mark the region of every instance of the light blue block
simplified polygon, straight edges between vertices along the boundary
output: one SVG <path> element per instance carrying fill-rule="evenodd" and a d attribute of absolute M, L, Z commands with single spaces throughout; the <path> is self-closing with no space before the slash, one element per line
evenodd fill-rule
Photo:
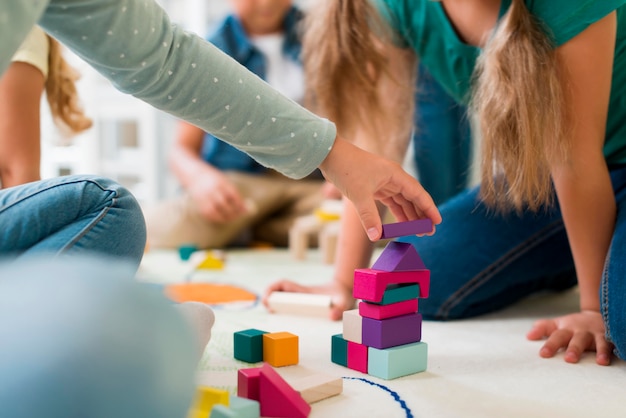
<path fill-rule="evenodd" d="M 260 418 L 260 405 L 257 401 L 235 396 L 230 396 L 229 402 L 230 400 L 229 406 L 218 404 L 212 408 L 210 418 Z"/>
<path fill-rule="evenodd" d="M 379 349 L 372 347 L 368 347 L 368 374 L 377 377 L 388 380 L 425 371 L 427 367 L 427 344 L 423 342 L 414 343 L 383 349 Z"/>

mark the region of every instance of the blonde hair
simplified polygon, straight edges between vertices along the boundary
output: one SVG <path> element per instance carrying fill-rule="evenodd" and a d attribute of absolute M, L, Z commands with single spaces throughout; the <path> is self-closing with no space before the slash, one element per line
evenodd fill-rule
<path fill-rule="evenodd" d="M 563 87 L 554 46 L 547 35 L 526 7 L 523 0 L 513 0 L 511 7 L 488 41 L 479 59 L 474 73 L 470 108 L 478 117 L 483 143 L 483 157 L 481 171 L 481 195 L 486 203 L 499 209 L 536 210 L 553 202 L 554 196 L 550 176 L 550 164 L 566 162 L 568 152 L 565 128 L 567 119 Z M 389 34 L 390 28 L 383 29 L 382 19 L 367 0 L 326 0 L 309 12 L 303 47 L 306 76 L 311 98 L 318 111 L 335 121 L 340 129 L 342 125 L 353 126 L 357 123 L 372 125 L 376 115 L 386 115 L 379 120 L 385 120 L 392 110 L 382 107 L 377 86 L 382 74 L 390 73 L 383 45 L 390 40 Z M 407 109 L 412 109 L 414 100 L 412 94 L 405 97 Z M 404 118 L 395 120 L 411 123 Z"/>
<path fill-rule="evenodd" d="M 79 133 L 91 127 L 92 125 L 92 120 L 86 116 L 80 105 L 75 83 L 79 78 L 79 73 L 63 58 L 61 45 L 48 35 L 49 51 L 48 59 L 49 69 L 45 87 L 47 100 L 55 123 L 59 126 L 64 134 L 69 135 Z"/>

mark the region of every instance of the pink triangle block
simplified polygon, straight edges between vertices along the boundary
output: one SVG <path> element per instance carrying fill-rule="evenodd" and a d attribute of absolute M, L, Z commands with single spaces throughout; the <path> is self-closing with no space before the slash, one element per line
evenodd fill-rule
<path fill-rule="evenodd" d="M 383 251 L 374 264 L 372 268 L 376 270 L 389 271 L 406 271 L 427 269 L 414 246 L 408 243 L 392 241 L 386 245 Z"/>
<path fill-rule="evenodd" d="M 260 369 L 260 405 L 261 415 L 265 417 L 307 418 L 310 413 L 311 407 L 302 397 L 298 392 L 294 389 L 268 364 L 264 364 Z"/>
<path fill-rule="evenodd" d="M 429 219 L 419 219 L 417 220 L 386 224 L 382 224 L 382 234 L 381 239 L 386 239 L 412 235 L 425 234 L 429 233 L 433 231 L 433 222 Z"/>
<path fill-rule="evenodd" d="M 380 302 L 382 298 L 387 285 L 392 284 L 415 283 L 419 285 L 419 298 L 427 298 L 429 293 L 430 279 L 430 271 L 426 269 L 401 272 L 389 272 L 371 269 L 355 269 L 354 276 L 353 295 L 356 299 L 360 299 L 371 302 Z"/>

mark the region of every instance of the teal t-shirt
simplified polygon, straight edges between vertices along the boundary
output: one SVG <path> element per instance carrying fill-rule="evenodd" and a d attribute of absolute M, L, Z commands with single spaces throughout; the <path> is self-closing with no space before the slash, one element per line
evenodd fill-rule
<path fill-rule="evenodd" d="M 480 49 L 466 44 L 458 37 L 440 2 L 429 0 L 376 0 L 379 9 L 395 31 L 396 40 L 400 46 L 409 47 L 416 51 L 421 63 L 426 66 L 438 82 L 459 102 L 466 103 L 469 99 L 472 75 Z M 601 19 L 613 11 L 617 11 L 618 24 L 612 83 L 604 153 L 609 164 L 626 163 L 626 71 L 626 0 L 526 0 L 526 4 L 531 13 L 540 21 L 556 46 L 562 45 L 583 31 L 591 24 Z M 513 0 L 502 0 L 501 5 L 500 16 L 504 15 Z"/>

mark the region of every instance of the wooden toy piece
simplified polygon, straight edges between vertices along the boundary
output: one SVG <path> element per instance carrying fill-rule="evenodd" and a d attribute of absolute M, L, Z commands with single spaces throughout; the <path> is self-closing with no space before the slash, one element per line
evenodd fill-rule
<path fill-rule="evenodd" d="M 343 380 L 341 377 L 337 377 L 321 373 L 315 373 L 308 376 L 297 379 L 289 382 L 290 384 L 302 397 L 309 404 L 323 400 L 339 394 L 343 391 Z"/>
<path fill-rule="evenodd" d="M 383 229 L 381 239 L 395 238 L 405 236 L 431 233 L 434 227 L 432 221 L 429 219 L 420 219 L 418 220 L 386 224 L 381 225 Z"/>
<path fill-rule="evenodd" d="M 181 260 L 185 261 L 189 260 L 191 256 L 194 252 L 198 251 L 198 248 L 193 244 L 185 244 L 178 247 L 178 253 Z"/>
<path fill-rule="evenodd" d="M 367 346 L 382 349 L 412 343 L 421 341 L 422 316 L 419 312 L 406 315 L 387 319 L 379 320 L 368 318 L 363 318 L 362 323 L 363 328 L 362 333 L 362 343 Z"/>
<path fill-rule="evenodd" d="M 220 270 L 224 268 L 224 260 L 223 256 L 216 252 L 211 251 L 207 253 L 206 257 L 196 266 L 196 269 L 213 270 Z"/>
<path fill-rule="evenodd" d="M 325 199 L 322 203 L 319 208 L 314 211 L 315 216 L 320 220 L 324 222 L 329 222 L 336 221 L 340 219 L 343 211 L 343 201 L 340 199 Z"/>
<path fill-rule="evenodd" d="M 342 334 L 336 334 L 331 337 L 331 361 L 336 364 L 347 367 L 348 345 L 348 341 L 343 338 Z"/>
<path fill-rule="evenodd" d="M 308 249 L 311 235 L 315 234 L 316 236 L 320 232 L 323 226 L 323 221 L 321 221 L 314 215 L 308 215 L 296 219 L 289 231 L 289 250 L 293 257 L 298 260 L 304 260 L 306 257 L 306 250 Z"/>
<path fill-rule="evenodd" d="M 348 341 L 348 363 L 347 367 L 353 370 L 359 371 L 363 373 L 367 373 L 368 367 L 368 347 L 362 344 L 358 344 L 350 341 Z"/>
<path fill-rule="evenodd" d="M 418 310 L 418 299 L 411 299 L 409 300 L 392 304 L 384 305 L 371 304 L 366 302 L 359 302 L 359 313 L 362 317 L 376 319 L 380 320 L 404 315 L 417 312 Z"/>
<path fill-rule="evenodd" d="M 355 342 L 353 343 L 361 344 L 362 340 L 362 318 L 359 314 L 358 309 L 352 309 L 354 310 L 343 311 L 343 338 L 348 341 Z"/>
<path fill-rule="evenodd" d="M 238 381 L 237 388 L 237 395 L 240 397 L 249 399 L 259 401 L 259 384 L 260 368 L 256 368 L 238 369 L 237 380 Z"/>
<path fill-rule="evenodd" d="M 229 407 L 222 405 L 215 405 L 211 412 L 210 418 L 260 418 L 260 405 L 258 401 L 248 399 L 235 396 L 230 396 L 230 403 Z"/>
<path fill-rule="evenodd" d="M 430 270 L 420 270 L 397 272 L 389 272 L 371 269 L 356 269 L 354 275 L 353 296 L 357 299 L 361 299 L 371 302 L 380 302 L 387 286 L 391 284 L 411 283 L 415 283 L 419 285 L 420 293 L 419 298 L 427 298 L 429 293 L 430 277 Z"/>
<path fill-rule="evenodd" d="M 367 301 L 371 304 L 386 305 L 400 302 L 412 299 L 415 299 L 419 297 L 419 291 L 420 293 L 419 285 L 415 284 L 392 284 L 387 286 L 383 294 L 381 301 L 377 302 Z"/>
<path fill-rule="evenodd" d="M 306 402 L 298 392 L 294 389 L 268 364 L 264 364 L 260 369 L 259 386 L 261 415 L 265 417 L 274 417 L 303 418 L 308 416 L 311 410 L 311 406 Z"/>
<path fill-rule="evenodd" d="M 370 346 L 368 350 L 368 374 L 377 377 L 388 380 L 425 371 L 427 367 L 427 344 L 423 342 L 409 344 L 385 349 L 377 349 Z"/>
<path fill-rule="evenodd" d="M 268 332 L 255 329 L 248 329 L 234 333 L 234 358 L 238 360 L 250 363 L 255 363 L 263 361 L 263 335 Z"/>
<path fill-rule="evenodd" d="M 221 404 L 227 406 L 229 405 L 229 395 L 228 391 L 222 390 L 216 388 L 204 386 L 199 386 L 197 389 L 195 402 L 193 408 L 195 412 L 196 416 L 202 414 L 206 417 L 209 416 L 212 409 L 216 404 Z"/>
<path fill-rule="evenodd" d="M 331 306 L 331 295 L 325 295 L 290 292 L 283 292 L 275 291 L 269 296 L 268 301 L 269 310 L 274 313 L 283 314 L 305 315 L 327 317 Z"/>
<path fill-rule="evenodd" d="M 319 247 L 322 257 L 322 261 L 326 264 L 333 264 L 335 260 L 338 238 L 341 226 L 341 222 L 330 222 L 323 226 L 322 230 L 320 231 L 318 239 Z"/>
<path fill-rule="evenodd" d="M 371 269 L 391 272 L 392 271 L 401 271 L 422 270 L 426 268 L 421 258 L 413 245 L 403 242 L 391 241 L 386 246 L 372 267 Z"/>
<path fill-rule="evenodd" d="M 263 334 L 263 361 L 273 366 L 278 367 L 293 365 L 298 364 L 299 358 L 299 341 L 298 336 L 287 332 L 280 332 L 276 333 L 269 333 Z"/>

